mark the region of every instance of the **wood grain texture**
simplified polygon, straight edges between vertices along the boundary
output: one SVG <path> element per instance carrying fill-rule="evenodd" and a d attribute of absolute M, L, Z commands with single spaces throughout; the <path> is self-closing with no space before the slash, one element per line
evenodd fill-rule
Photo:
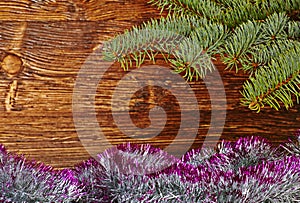
<path fill-rule="evenodd" d="M 0 2 L 0 52 L 1 68 L 7 60 L 8 55 L 17 56 L 22 62 L 22 68 L 20 72 L 11 70 L 11 74 L 3 67 L 0 72 L 0 141 L 9 151 L 25 154 L 29 159 L 33 158 L 58 168 L 70 167 L 79 162 L 87 159 L 91 156 L 84 148 L 79 139 L 73 122 L 72 105 L 72 94 L 78 72 L 87 58 L 100 43 L 131 27 L 151 18 L 159 18 L 160 14 L 156 8 L 149 6 L 145 0 L 53 0 L 5 0 Z M 155 105 L 159 105 L 164 108 L 167 113 L 167 123 L 160 135 L 148 140 L 139 140 L 125 136 L 114 123 L 111 111 L 110 104 L 114 88 L 126 73 L 117 64 L 113 64 L 106 73 L 98 87 L 95 107 L 99 124 L 110 142 L 116 144 L 126 141 L 142 143 L 151 143 L 162 148 L 167 146 L 172 140 L 178 131 L 180 124 L 180 109 L 175 97 L 158 87 L 146 87 L 136 92 L 132 97 L 130 108 L 132 121 L 139 127 L 146 127 L 150 125 L 148 115 L 149 109 Z M 286 140 L 300 127 L 300 106 L 296 105 L 288 111 L 283 109 L 278 111 L 267 108 L 258 114 L 240 106 L 239 101 L 241 96 L 239 92 L 247 75 L 223 70 L 224 66 L 217 60 L 215 64 L 218 69 L 223 80 L 227 99 L 227 111 L 225 124 L 221 139 L 234 140 L 244 136 L 257 135 L 267 138 L 275 145 Z M 192 147 L 200 147 L 207 133 L 211 122 L 211 103 L 207 88 L 203 81 L 189 83 L 197 96 L 200 112 L 200 124 L 197 137 Z M 182 139 L 177 143 L 178 149 L 185 145 L 187 140 Z M 166 65 L 161 60 L 157 64 Z M 19 61 L 12 57 L 8 59 Z"/>

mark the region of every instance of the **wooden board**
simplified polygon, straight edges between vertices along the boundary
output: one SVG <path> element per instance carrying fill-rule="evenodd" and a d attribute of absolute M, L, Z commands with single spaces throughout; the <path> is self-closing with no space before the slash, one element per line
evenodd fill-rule
<path fill-rule="evenodd" d="M 10 151 L 19 153 L 51 165 L 57 168 L 71 167 L 75 164 L 90 157 L 80 141 L 73 122 L 72 105 L 72 97 L 74 85 L 79 71 L 87 58 L 100 43 L 131 27 L 151 18 L 159 18 L 159 12 L 155 7 L 149 6 L 145 0 L 53 0 L 38 1 L 30 0 L 1 0 L 0 5 L 0 56 L 2 67 L 0 71 L 0 142 Z M 115 87 L 125 74 L 118 64 L 114 64 L 108 70 L 98 88 L 95 107 L 99 124 L 110 142 L 115 144 L 127 141 L 143 143 L 150 143 L 163 148 L 167 146 L 177 133 L 180 125 L 180 109 L 176 100 L 169 93 L 162 95 L 160 88 L 144 88 L 133 95 L 130 109 L 133 122 L 140 127 L 146 127 L 150 124 L 148 113 L 154 102 L 165 108 L 168 116 L 167 125 L 159 135 L 152 139 L 140 141 L 126 137 L 113 122 L 110 106 L 110 100 Z M 257 135 L 267 138 L 275 145 L 287 140 L 300 126 L 300 105 L 296 105 L 288 111 L 283 109 L 279 111 L 266 108 L 259 114 L 251 111 L 239 104 L 241 96 L 239 92 L 247 75 L 224 70 L 224 66 L 217 60 L 215 64 L 218 69 L 223 81 L 227 97 L 226 118 L 221 139 L 234 140 L 244 136 Z M 211 122 L 211 105 L 209 93 L 204 82 L 189 82 L 197 97 L 200 109 L 200 122 L 198 134 L 192 147 L 199 147 L 206 136 Z M 182 139 L 177 145 L 179 149 L 186 145 L 187 140 Z M 4 66 L 9 66 L 13 63 L 15 68 L 7 72 Z M 18 69 L 20 59 L 23 64 L 23 68 Z M 223 119 L 224 115 L 220 114 L 216 120 Z M 157 64 L 166 65 L 161 60 Z M 209 136 L 219 137 L 213 133 Z"/>

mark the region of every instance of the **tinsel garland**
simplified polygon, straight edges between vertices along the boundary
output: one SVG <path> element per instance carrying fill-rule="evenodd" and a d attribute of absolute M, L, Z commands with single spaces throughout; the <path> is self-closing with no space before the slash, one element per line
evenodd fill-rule
<path fill-rule="evenodd" d="M 300 133 L 295 137 L 299 140 L 283 144 L 276 148 L 271 146 L 265 139 L 258 137 L 251 137 L 241 138 L 235 142 L 222 142 L 215 148 L 193 149 L 180 158 L 168 154 L 162 150 L 149 145 L 121 144 L 98 155 L 98 160 L 90 159 L 81 163 L 70 169 L 56 170 L 41 163 L 26 160 L 24 156 L 8 153 L 2 145 L 0 149 L 0 202 L 114 202 L 227 202 L 300 202 Z M 141 174 L 136 173 L 142 165 L 146 171 L 158 165 L 167 163 L 172 160 L 174 164 L 156 172 Z"/>

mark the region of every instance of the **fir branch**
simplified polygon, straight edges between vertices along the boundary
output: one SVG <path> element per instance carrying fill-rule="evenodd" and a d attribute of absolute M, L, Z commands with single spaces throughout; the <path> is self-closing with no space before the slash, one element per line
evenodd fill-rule
<path fill-rule="evenodd" d="M 210 0 L 204 0 L 200 1 L 196 0 L 150 0 L 149 3 L 156 6 L 160 9 L 161 9 L 161 12 L 166 9 L 169 10 L 170 15 L 172 11 L 173 12 L 178 16 L 189 16 L 200 17 L 204 17 L 208 19 L 217 19 L 220 14 L 221 14 L 223 9 L 221 6 Z"/>
<path fill-rule="evenodd" d="M 227 35 L 227 30 L 225 26 L 214 23 L 209 23 L 204 19 L 200 20 L 193 18 L 188 19 L 184 17 L 179 18 L 171 17 L 163 18 L 159 21 L 153 20 L 139 27 L 135 27 L 130 31 L 128 31 L 121 35 L 104 44 L 104 60 L 115 61 L 119 61 L 124 70 L 126 70 L 133 65 L 134 60 L 138 68 L 147 58 L 154 62 L 157 54 L 160 53 L 169 56 L 164 58 L 169 62 L 170 62 L 177 73 L 185 72 L 184 77 L 188 80 L 203 78 L 206 74 L 214 69 L 210 59 L 212 55 L 219 52 L 218 48 L 222 45 Z M 172 55 L 174 59 L 168 57 Z"/>
<path fill-rule="evenodd" d="M 172 64 L 175 71 L 177 73 L 185 72 L 185 75 L 183 77 L 190 81 L 194 79 L 197 80 L 200 78 L 204 78 L 207 73 L 208 72 L 212 72 L 210 71 L 214 70 L 214 66 L 211 61 L 209 55 L 205 54 L 203 49 L 200 44 L 200 43 L 193 39 L 188 39 L 184 40 L 179 44 L 178 49 L 175 50 L 173 54 L 176 60 L 170 59 L 169 60 Z"/>
<path fill-rule="evenodd" d="M 252 75 L 257 67 L 261 67 L 268 63 L 271 59 L 284 52 L 289 48 L 293 47 L 294 41 L 288 41 L 288 35 L 287 31 L 289 27 L 292 29 L 296 29 L 295 24 L 288 26 L 289 18 L 283 13 L 275 13 L 270 16 L 264 21 L 258 22 L 254 21 L 250 21 L 241 25 L 236 29 L 234 33 L 226 42 L 224 46 L 224 52 L 223 62 L 227 64 L 227 68 L 230 69 L 235 68 L 237 71 L 241 69 L 245 71 L 249 71 Z M 296 35 L 296 31 L 290 34 Z"/>
<path fill-rule="evenodd" d="M 225 42 L 222 60 L 227 66 L 228 70 L 229 69 L 235 68 L 237 72 L 241 67 L 241 65 L 245 63 L 244 62 L 243 60 L 247 59 L 249 53 L 248 51 L 252 45 L 253 46 L 260 43 L 259 42 L 261 36 L 260 32 L 261 26 L 262 25 L 257 22 L 248 21 L 247 23 L 244 23 L 237 28 L 232 36 Z"/>
<path fill-rule="evenodd" d="M 288 52 L 281 55 L 274 59 L 269 63 L 269 67 L 261 68 L 255 73 L 255 77 L 251 77 L 244 85 L 244 89 L 242 93 L 244 97 L 241 101 L 243 105 L 248 106 L 252 110 L 259 112 L 266 104 L 273 108 L 277 110 L 281 107 L 280 102 L 284 105 L 287 109 L 293 105 L 292 95 L 296 95 L 297 103 L 299 103 L 300 77 L 300 61 L 299 56 L 300 46 L 297 46 L 296 48 Z"/>
<path fill-rule="evenodd" d="M 287 39 L 288 35 L 285 30 L 288 24 L 289 18 L 285 13 L 274 13 L 274 14 L 268 17 L 264 23 L 262 31 L 263 40 L 267 43 L 268 41 L 281 40 Z"/>
<path fill-rule="evenodd" d="M 215 22 L 217 22 L 228 25 L 228 26 L 233 28 L 240 24 L 249 20 L 263 20 L 268 16 L 274 13 L 287 12 L 289 13 L 300 9 L 300 3 L 296 0 L 291 0 L 287 1 L 283 0 L 255 0 L 251 1 L 233 0 L 232 1 L 226 0 L 206 0 L 202 1 L 192 0 L 150 0 L 149 3 L 153 4 L 163 11 L 168 9 L 169 13 L 173 13 L 178 16 L 193 16 L 204 17 Z"/>
<path fill-rule="evenodd" d="M 268 6 L 266 2 L 264 8 L 272 10 L 274 12 L 279 12 L 288 11 L 299 10 L 300 8 L 300 4 L 298 0 L 287 0 L 289 1 L 279 0 L 275 1 L 269 0 L 268 4 Z"/>
<path fill-rule="evenodd" d="M 288 23 L 288 28 L 287 30 L 288 36 L 290 39 L 297 40 L 299 41 L 300 39 L 300 22 L 298 21 L 291 21 L 289 22 Z"/>
<path fill-rule="evenodd" d="M 288 108 L 294 103 L 291 101 L 292 95 L 298 95 L 296 85 L 291 85 L 297 79 L 292 76 L 277 76 L 273 66 L 279 56 L 290 53 L 294 47 L 295 42 L 300 39 L 300 22 L 292 22 L 288 17 L 290 13 L 297 13 L 300 8 L 299 0 L 279 0 L 275 1 L 269 0 L 255 0 L 251 1 L 233 0 L 206 0 L 202 1 L 190 0 L 152 0 L 148 3 L 151 3 L 159 7 L 162 11 L 166 9 L 170 12 L 167 18 L 162 18 L 158 20 L 152 20 L 121 35 L 104 44 L 104 59 L 119 62 L 124 70 L 128 70 L 132 66 L 140 67 L 147 59 L 154 63 L 158 54 L 162 54 L 166 61 L 170 63 L 176 73 L 181 73 L 188 80 L 203 78 L 209 72 L 213 70 L 213 65 L 210 60 L 217 54 L 221 54 L 223 62 L 227 65 L 227 69 L 243 70 L 250 73 L 250 80 L 244 84 L 244 93 L 245 98 L 241 101 L 244 105 L 248 105 L 251 109 L 259 111 L 266 103 L 276 109 L 280 108 L 279 100 Z M 280 67 L 279 73 L 286 74 L 290 71 Z M 268 79 L 263 79 L 262 74 L 271 74 Z M 284 67 L 290 67 L 286 64 L 279 64 Z M 274 85 L 278 82 L 282 85 Z M 277 81 L 279 77 L 282 82 Z M 271 84 L 276 87 L 269 87 Z M 253 78 L 253 73 L 257 78 Z M 230 34 L 229 29 L 233 30 Z M 267 80 L 276 80 L 272 82 Z"/>
<path fill-rule="evenodd" d="M 197 27 L 192 31 L 191 36 L 192 37 L 196 37 L 193 39 L 197 39 L 196 42 L 200 44 L 203 50 L 204 49 L 211 56 L 222 53 L 221 52 L 220 48 L 225 42 L 225 41 L 229 35 L 228 27 L 219 23 L 213 23 L 210 21 L 203 22 L 201 26 Z"/>
<path fill-rule="evenodd" d="M 104 54 L 104 60 L 111 61 L 116 61 L 120 62 L 121 66 L 124 70 L 128 70 L 129 67 L 132 67 L 132 60 L 136 61 L 136 66 L 139 67 L 144 61 L 147 55 L 150 60 L 154 61 L 154 57 L 153 52 L 160 52 L 171 53 L 185 36 L 190 34 L 192 27 L 196 25 L 195 19 L 179 18 L 169 17 L 167 18 L 163 18 L 160 20 L 152 20 L 146 23 L 139 27 L 135 27 L 129 31 L 125 31 L 125 33 L 116 37 L 110 41 L 105 42 L 103 56 Z"/>
<path fill-rule="evenodd" d="M 221 15 L 220 22 L 224 23 L 229 26 L 229 27 L 234 28 L 239 25 L 250 20 L 258 20 L 265 19 L 267 16 L 266 12 L 260 10 L 257 6 L 250 3 L 246 1 L 234 1 L 231 3 L 234 3 L 233 6 L 228 7 L 225 13 Z"/>
<path fill-rule="evenodd" d="M 254 72 L 260 68 L 267 66 L 272 60 L 277 58 L 280 54 L 288 53 L 289 50 L 294 49 L 296 45 L 295 44 L 296 42 L 289 40 L 280 40 L 276 41 L 271 41 L 270 43 L 266 44 L 260 44 L 249 49 L 250 56 L 245 58 L 244 57 L 243 63 L 241 68 L 245 71 L 250 73 L 250 77 Z"/>

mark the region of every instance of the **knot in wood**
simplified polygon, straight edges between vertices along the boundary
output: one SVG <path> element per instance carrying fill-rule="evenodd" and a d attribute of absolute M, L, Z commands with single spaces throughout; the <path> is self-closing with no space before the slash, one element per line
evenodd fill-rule
<path fill-rule="evenodd" d="M 3 59 L 1 65 L 2 68 L 8 76 L 13 77 L 11 76 L 15 76 L 21 72 L 23 68 L 23 63 L 20 57 L 17 56 L 13 54 L 7 54 Z"/>

